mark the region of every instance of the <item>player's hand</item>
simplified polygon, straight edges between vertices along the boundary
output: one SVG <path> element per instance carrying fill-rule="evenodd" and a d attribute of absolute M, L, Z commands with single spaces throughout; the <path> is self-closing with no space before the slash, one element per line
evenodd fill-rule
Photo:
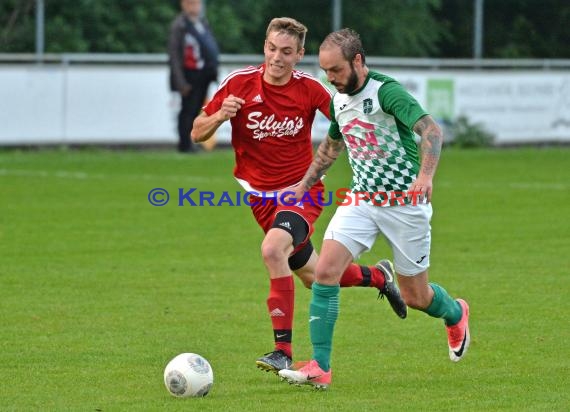
<path fill-rule="evenodd" d="M 245 103 L 244 99 L 231 95 L 225 98 L 219 111 L 222 121 L 228 120 L 236 116 L 237 113 Z"/>
<path fill-rule="evenodd" d="M 408 201 L 411 201 L 411 204 L 414 205 L 426 202 L 430 204 L 432 195 L 433 187 L 432 179 L 431 178 L 420 175 L 411 185 L 408 191 L 407 196 Z"/>
<path fill-rule="evenodd" d="M 277 194 L 277 200 L 278 204 L 282 205 L 289 206 L 293 205 L 297 203 L 302 199 L 305 192 L 300 183 L 281 190 Z"/>

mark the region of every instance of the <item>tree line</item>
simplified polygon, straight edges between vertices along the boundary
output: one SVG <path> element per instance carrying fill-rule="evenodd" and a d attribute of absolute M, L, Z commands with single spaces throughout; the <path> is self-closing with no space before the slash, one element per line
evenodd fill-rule
<path fill-rule="evenodd" d="M 353 28 L 361 34 L 367 55 L 393 57 L 467 58 L 473 57 L 474 0 L 342 0 L 342 26 Z M 165 53 L 170 22 L 180 10 L 178 0 L 45 0 L 45 53 Z M 483 58 L 570 58 L 570 3 L 566 0 L 484 0 Z M 266 26 L 271 18 L 282 16 L 294 17 L 309 27 L 306 54 L 317 54 L 320 42 L 332 30 L 332 0 L 205 0 L 207 17 L 218 40 L 222 54 L 261 54 Z M 0 5 L 0 53 L 33 53 L 35 49 L 35 0 L 1 0 Z"/>

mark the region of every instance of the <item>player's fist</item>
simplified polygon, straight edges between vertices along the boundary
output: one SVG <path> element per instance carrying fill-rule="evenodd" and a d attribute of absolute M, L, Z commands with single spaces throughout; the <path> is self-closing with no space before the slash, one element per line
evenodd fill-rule
<path fill-rule="evenodd" d="M 236 116 L 237 113 L 245 103 L 244 99 L 231 95 L 225 98 L 222 104 L 220 111 L 221 116 L 224 121 Z"/>

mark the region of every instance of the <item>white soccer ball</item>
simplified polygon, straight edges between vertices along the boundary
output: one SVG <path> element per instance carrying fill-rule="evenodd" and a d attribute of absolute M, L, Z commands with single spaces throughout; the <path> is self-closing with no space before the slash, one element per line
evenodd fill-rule
<path fill-rule="evenodd" d="M 213 371 L 208 361 L 203 357 L 194 353 L 182 353 L 171 360 L 167 365 L 164 371 L 164 382 L 167 389 L 173 396 L 180 397 L 202 397 L 207 395 L 211 389 L 213 384 Z"/>

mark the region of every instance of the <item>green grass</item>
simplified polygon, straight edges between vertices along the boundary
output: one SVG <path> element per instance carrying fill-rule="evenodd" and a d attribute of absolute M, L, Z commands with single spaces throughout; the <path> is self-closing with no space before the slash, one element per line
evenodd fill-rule
<path fill-rule="evenodd" d="M 431 279 L 443 285 L 452 295 L 466 298 L 471 306 L 472 346 L 465 360 L 456 365 L 448 360 L 445 332 L 441 322 L 413 310 L 406 321 L 399 320 L 384 302 L 376 301 L 375 290 L 358 288 L 343 291 L 333 350 L 334 383 L 327 393 L 289 386 L 255 368 L 254 359 L 272 349 L 271 328 L 265 305 L 269 282 L 258 251 L 262 235 L 247 207 L 180 207 L 176 205 L 177 188 L 220 192 L 240 190 L 231 175 L 234 155 L 226 149 L 193 157 L 158 151 L 52 150 L 25 152 L 0 150 L 0 411 L 183 411 L 315 411 L 570 410 L 570 302 L 570 149 L 527 149 L 445 151 L 435 183 Z M 203 354 L 213 365 L 215 382 L 212 392 L 204 399 L 175 399 L 168 394 L 162 382 L 163 369 L 170 358 L 183 351 Z M 298 360 L 311 357 L 306 318 L 310 293 L 297 282 L 295 353 Z M 326 180 L 328 191 L 348 184 L 349 174 L 345 158 L 336 164 Z M 170 191 L 171 203 L 162 207 L 151 207 L 146 194 L 157 186 Z M 389 252 L 382 239 L 360 262 L 372 263 Z M 314 242 L 317 247 L 334 208 L 328 207 L 318 222 Z"/>

